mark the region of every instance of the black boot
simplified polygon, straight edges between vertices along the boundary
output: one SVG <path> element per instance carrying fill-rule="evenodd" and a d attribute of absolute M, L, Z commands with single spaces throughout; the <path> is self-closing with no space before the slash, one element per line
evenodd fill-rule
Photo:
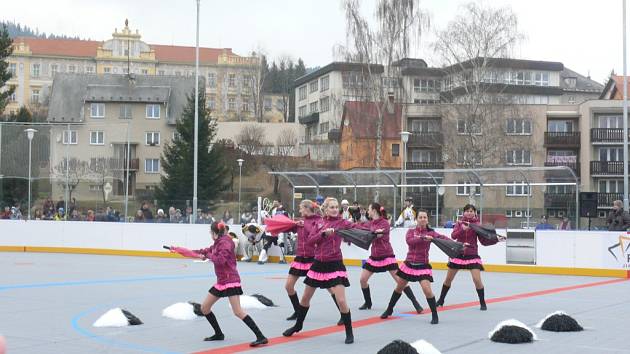
<path fill-rule="evenodd" d="M 388 306 L 386 310 L 380 317 L 383 319 L 385 319 L 392 315 L 394 307 L 401 296 L 402 294 L 395 291 L 393 291 Z"/>
<path fill-rule="evenodd" d="M 482 311 L 486 311 L 487 309 L 486 303 L 485 300 L 485 293 L 484 288 L 480 288 L 482 289 L 476 289 L 476 291 L 477 291 L 480 303 L 480 310 Z"/>
<path fill-rule="evenodd" d="M 369 286 L 365 288 L 361 288 L 364 298 L 365 302 L 360 308 L 359 306 L 359 310 L 371 309 L 372 305 L 370 290 Z"/>
<path fill-rule="evenodd" d="M 431 297 L 433 298 L 427 298 L 427 301 L 431 310 L 432 316 L 431 324 L 438 324 L 439 320 L 437 312 L 437 309 L 435 297 Z"/>
<path fill-rule="evenodd" d="M 299 299 L 297 293 L 292 294 L 294 295 L 289 295 L 290 300 L 292 304 L 294 311 L 294 313 L 286 319 L 290 321 L 298 319 L 297 318 L 297 311 L 299 304 Z"/>
<path fill-rule="evenodd" d="M 309 307 L 304 307 L 298 304 L 297 316 L 297 320 L 295 325 L 292 327 L 288 329 L 283 332 L 283 336 L 288 337 L 292 336 L 293 334 L 298 332 L 302 330 L 304 320 L 309 309 Z"/>
<path fill-rule="evenodd" d="M 213 312 L 208 313 L 210 314 L 205 315 L 205 316 L 207 320 L 215 331 L 215 333 L 213 336 L 205 338 L 204 341 L 211 341 L 224 340 L 224 334 L 223 334 L 216 318 L 216 317 Z"/>
<path fill-rule="evenodd" d="M 407 297 L 409 298 L 417 312 L 419 315 L 423 310 L 423 309 L 417 300 L 411 288 L 411 287 L 408 286 L 404 288 L 404 292 Z"/>
<path fill-rule="evenodd" d="M 340 310 L 339 306 L 336 300 L 336 296 L 333 294 L 331 294 L 331 296 L 335 304 L 335 305 L 340 312 Z M 337 323 L 338 327 L 339 326 L 343 325 L 343 318 L 340 317 L 340 318 Z"/>
<path fill-rule="evenodd" d="M 450 286 L 443 285 L 442 288 L 439 299 L 437 302 L 437 306 L 443 306 L 444 304 L 445 298 L 447 294 L 450 289 Z"/>
<path fill-rule="evenodd" d="M 345 344 L 351 344 L 354 342 L 353 331 L 352 327 L 351 314 L 349 310 L 348 313 L 341 313 L 341 317 L 345 326 L 345 330 L 346 334 Z"/>
<path fill-rule="evenodd" d="M 248 315 L 243 318 L 243 322 L 249 327 L 256 336 L 256 340 L 250 343 L 250 347 L 255 347 L 259 345 L 266 344 L 268 343 L 268 339 L 264 336 L 252 318 Z"/>

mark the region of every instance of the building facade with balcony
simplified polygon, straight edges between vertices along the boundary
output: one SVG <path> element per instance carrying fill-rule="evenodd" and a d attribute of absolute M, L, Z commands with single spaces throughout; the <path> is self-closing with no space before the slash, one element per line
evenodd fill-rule
<path fill-rule="evenodd" d="M 123 75 L 69 74 L 59 73 L 54 80 L 47 121 L 52 125 L 50 141 L 50 156 L 53 178 L 62 182 L 66 176 L 64 161 L 77 161 L 87 164 L 88 170 L 67 171 L 78 183 L 73 195 L 80 195 L 81 200 L 102 199 L 102 189 L 108 183 L 112 188 L 110 200 L 121 199 L 125 195 L 124 185 L 129 179 L 129 195 L 133 198 L 138 194 L 149 193 L 159 184 L 162 171 L 160 159 L 164 146 L 175 138 L 175 126 L 187 103 L 187 96 L 194 92 L 194 78 L 179 76 L 153 76 L 149 75 L 133 77 Z M 53 195 L 64 195 L 64 182 L 53 183 Z M 203 77 L 200 83 L 200 91 L 205 87 Z"/>

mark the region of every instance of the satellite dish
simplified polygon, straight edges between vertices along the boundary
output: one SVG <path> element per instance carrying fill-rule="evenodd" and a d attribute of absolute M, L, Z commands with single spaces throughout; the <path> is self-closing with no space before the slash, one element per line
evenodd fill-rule
<path fill-rule="evenodd" d="M 443 196 L 445 193 L 445 187 L 441 186 L 439 187 L 438 187 L 437 191 L 438 195 Z"/>

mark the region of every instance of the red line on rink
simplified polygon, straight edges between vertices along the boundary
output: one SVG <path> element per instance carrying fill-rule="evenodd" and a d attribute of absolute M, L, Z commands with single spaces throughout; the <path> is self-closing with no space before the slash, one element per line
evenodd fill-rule
<path fill-rule="evenodd" d="M 569 286 L 531 292 L 489 299 L 486 300 L 487 303 L 498 303 L 552 294 L 568 291 L 618 283 L 630 280 L 622 278 Z M 313 338 L 338 332 L 345 332 L 344 326 L 330 326 L 321 328 L 297 333 L 291 337 L 275 337 L 269 339 L 269 344 L 260 347 L 260 348 Z M 201 351 L 192 354 L 227 354 L 255 350 L 256 348 L 249 347 L 249 343 L 243 343 L 234 345 Z M 371 318 L 353 321 L 353 328 L 358 328 L 398 319 L 398 317 L 394 317 L 384 320 L 379 317 L 369 317 Z M 439 309 L 439 311 L 446 311 L 467 308 L 480 305 L 478 301 L 469 302 L 445 306 Z M 425 309 L 422 314 L 430 313 L 429 309 Z M 407 314 L 415 314 L 415 312 L 407 312 Z"/>

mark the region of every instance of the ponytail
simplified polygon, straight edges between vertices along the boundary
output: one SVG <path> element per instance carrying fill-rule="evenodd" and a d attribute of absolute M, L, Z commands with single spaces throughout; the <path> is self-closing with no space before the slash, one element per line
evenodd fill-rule
<path fill-rule="evenodd" d="M 216 221 L 211 224 L 211 231 L 216 234 L 220 236 L 224 235 L 225 234 L 227 229 L 228 229 L 227 225 L 224 224 L 223 221 Z"/>
<path fill-rule="evenodd" d="M 386 209 L 378 203 L 372 203 L 371 205 L 372 209 L 376 210 L 380 216 L 382 218 L 386 219 L 388 218 Z"/>

